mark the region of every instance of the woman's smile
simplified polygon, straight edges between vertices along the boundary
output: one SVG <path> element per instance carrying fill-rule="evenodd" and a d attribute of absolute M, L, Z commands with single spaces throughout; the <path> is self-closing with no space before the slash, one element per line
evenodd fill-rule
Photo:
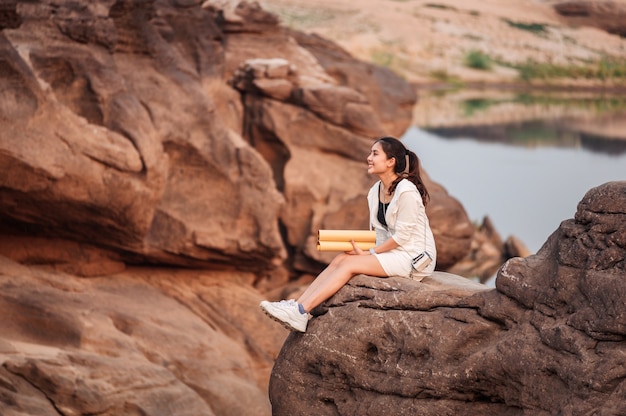
<path fill-rule="evenodd" d="M 387 158 L 381 147 L 380 143 L 376 143 L 372 146 L 371 151 L 366 160 L 368 168 L 368 173 L 376 173 L 384 171 L 387 168 L 386 163 Z"/>

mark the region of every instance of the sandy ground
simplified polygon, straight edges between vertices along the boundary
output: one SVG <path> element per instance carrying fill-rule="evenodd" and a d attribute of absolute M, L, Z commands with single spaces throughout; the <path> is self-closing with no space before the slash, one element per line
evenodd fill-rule
<path fill-rule="evenodd" d="M 458 79 L 464 82 L 514 82 L 518 80 L 518 72 L 510 66 L 531 60 L 572 65 L 580 65 L 590 61 L 598 61 L 604 56 L 626 58 L 626 39 L 592 27 L 572 27 L 554 11 L 549 0 L 358 0 L 266 0 L 258 2 L 265 8 L 279 15 L 283 24 L 308 33 L 316 33 L 334 40 L 358 58 L 389 67 L 415 84 Z M 468 68 L 465 62 L 470 51 L 479 51 L 489 56 L 495 63 L 489 71 Z"/>

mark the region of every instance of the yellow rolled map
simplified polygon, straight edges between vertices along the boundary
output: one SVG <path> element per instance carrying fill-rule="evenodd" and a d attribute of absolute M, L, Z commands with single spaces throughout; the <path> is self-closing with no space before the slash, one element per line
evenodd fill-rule
<path fill-rule="evenodd" d="M 318 230 L 318 241 L 345 241 L 349 242 L 350 240 L 366 242 L 376 242 L 376 234 L 374 230 Z"/>
<path fill-rule="evenodd" d="M 371 230 L 319 230 L 318 234 L 317 251 L 351 251 L 353 248 L 351 242 L 349 241 L 354 240 L 356 245 L 363 250 L 368 250 L 373 247 L 375 247 L 376 235 L 375 231 Z"/>
<path fill-rule="evenodd" d="M 338 241 L 321 241 L 317 243 L 317 251 L 349 251 L 353 250 L 353 246 L 350 242 Z M 361 249 L 365 251 L 369 250 L 371 248 L 375 247 L 375 242 L 367 242 L 355 241 L 355 244 Z"/>

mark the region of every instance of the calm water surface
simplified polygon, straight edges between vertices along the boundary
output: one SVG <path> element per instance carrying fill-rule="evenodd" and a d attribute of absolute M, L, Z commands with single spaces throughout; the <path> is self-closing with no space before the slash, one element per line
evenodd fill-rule
<path fill-rule="evenodd" d="M 488 215 L 504 240 L 510 235 L 520 238 L 531 252 L 535 253 L 558 227 L 562 220 L 573 218 L 578 203 L 589 189 L 610 181 L 626 180 L 626 145 L 599 150 L 593 146 L 581 146 L 579 142 L 574 141 L 565 148 L 562 143 L 525 146 L 489 141 L 477 134 L 464 134 L 455 133 L 454 137 L 446 137 L 413 126 L 403 137 L 403 142 L 420 156 L 424 167 L 433 180 L 444 186 L 450 194 L 463 204 L 471 220 L 480 223 Z"/>

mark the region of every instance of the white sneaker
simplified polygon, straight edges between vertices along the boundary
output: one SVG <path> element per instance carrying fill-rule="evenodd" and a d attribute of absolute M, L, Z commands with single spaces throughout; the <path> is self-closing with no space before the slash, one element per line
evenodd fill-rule
<path fill-rule="evenodd" d="M 262 301 L 260 304 L 261 309 L 265 312 L 266 315 L 280 323 L 288 329 L 294 331 L 305 332 L 309 318 L 309 314 L 305 313 L 305 314 L 300 313 L 298 303 L 292 299 L 290 300 L 284 300 L 277 302 Z"/>

